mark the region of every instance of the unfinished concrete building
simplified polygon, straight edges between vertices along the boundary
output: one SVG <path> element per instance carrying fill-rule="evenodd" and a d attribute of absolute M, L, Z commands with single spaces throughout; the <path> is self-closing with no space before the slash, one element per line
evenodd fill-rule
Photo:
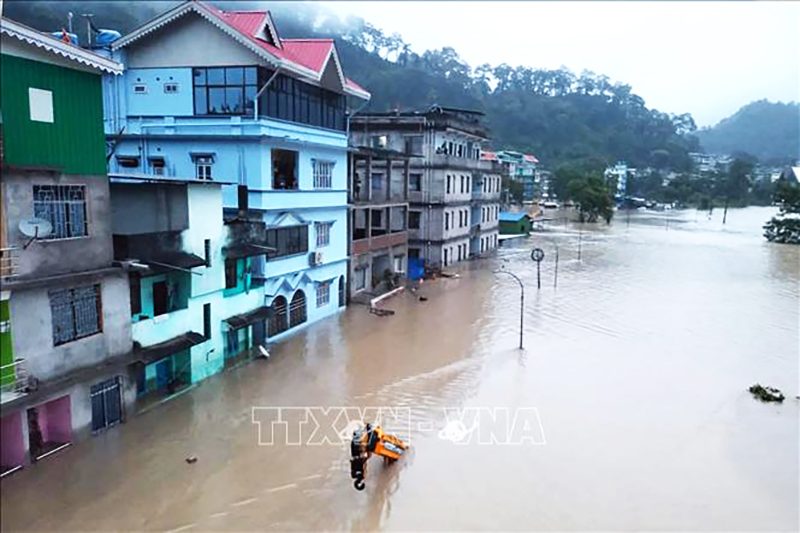
<path fill-rule="evenodd" d="M 373 113 L 354 116 L 351 121 L 351 144 L 404 153 L 411 156 L 408 183 L 409 212 L 408 217 L 408 259 L 413 262 L 420 260 L 427 268 L 442 268 L 492 250 L 497 246 L 500 182 L 499 177 L 491 172 L 491 164 L 481 160 L 481 148 L 488 140 L 488 133 L 482 123 L 483 114 L 479 112 L 434 106 L 425 112 L 403 112 Z"/>
<path fill-rule="evenodd" d="M 405 276 L 407 269 L 408 243 L 407 233 L 408 223 L 410 155 L 399 151 L 359 146 L 351 148 L 348 157 L 348 180 L 349 234 L 348 246 L 349 266 L 349 299 L 367 302 L 372 298 L 397 286 Z"/>

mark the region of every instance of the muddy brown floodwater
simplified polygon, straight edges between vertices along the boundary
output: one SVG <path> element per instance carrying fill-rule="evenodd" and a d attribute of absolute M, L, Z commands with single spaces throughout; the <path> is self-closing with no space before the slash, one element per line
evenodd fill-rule
<path fill-rule="evenodd" d="M 798 355 L 800 248 L 764 242 L 760 227 L 774 209 L 731 210 L 726 227 L 721 226 L 721 210 L 711 218 L 694 211 L 622 214 L 610 225 L 584 226 L 558 226 L 461 269 L 462 277 L 423 284 L 424 303 L 410 293 L 387 302 L 397 314 L 381 319 L 355 306 L 273 347 L 270 361 L 256 361 L 213 378 L 156 409 L 2 481 L 2 530 L 170 530 L 195 531 L 316 530 L 589 530 L 798 531 Z M 388 469 L 373 457 L 363 493 L 351 488 L 347 446 L 258 446 L 258 425 L 252 423 L 252 406 L 394 406 L 411 408 L 411 455 Z M 459 444 L 440 437 L 447 423 L 443 408 L 535 408 L 546 444 Z M 491 273 L 500 266 L 519 275 L 526 284 L 525 351 L 518 351 L 519 288 L 511 278 Z M 756 402 L 746 390 L 755 381 L 781 388 L 788 398 L 781 406 Z M 541 290 L 537 290 L 530 250 L 535 244 L 545 249 Z M 555 245 L 559 251 L 558 287 L 553 289 Z M 195 465 L 184 462 L 189 454 L 199 457 Z"/>

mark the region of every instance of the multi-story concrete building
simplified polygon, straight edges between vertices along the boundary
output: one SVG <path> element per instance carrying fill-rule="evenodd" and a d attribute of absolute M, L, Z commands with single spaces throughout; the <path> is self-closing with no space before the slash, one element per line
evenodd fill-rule
<path fill-rule="evenodd" d="M 262 254 L 249 258 L 250 276 L 264 299 L 263 305 L 272 308 L 266 334 L 273 341 L 291 330 L 337 312 L 343 300 L 347 273 L 347 106 L 369 100 L 369 93 L 345 77 L 333 40 L 281 39 L 268 11 L 221 11 L 206 3 L 191 1 L 179 5 L 111 44 L 111 55 L 125 65 L 123 77 L 107 77 L 105 88 L 106 132 L 113 147 L 110 172 L 178 180 L 194 179 L 235 184 L 223 186 L 223 207 L 234 211 L 241 205 L 264 225 Z"/>
<path fill-rule="evenodd" d="M 397 151 L 416 156 L 410 163 L 408 228 L 409 232 L 409 260 L 421 259 L 428 267 L 445 267 L 468 258 L 479 247 L 471 246 L 471 241 L 481 242 L 482 237 L 487 238 L 493 250 L 497 240 L 496 222 L 500 203 L 483 202 L 496 225 L 483 227 L 483 223 L 473 231 L 473 190 L 486 184 L 491 195 L 500 191 L 500 180 L 498 176 L 484 176 L 485 172 L 491 170 L 491 165 L 481 161 L 481 146 L 489 137 L 481 121 L 482 113 L 435 106 L 424 112 L 405 112 L 375 113 L 353 116 L 351 123 L 352 144 Z"/>
<path fill-rule="evenodd" d="M 146 179 L 112 174 L 111 192 L 115 258 L 130 272 L 130 319 L 134 344 L 131 373 L 136 378 L 137 409 L 212 375 L 248 355 L 251 349 L 265 343 L 267 310 L 263 296 L 252 278 L 251 258 L 265 253 L 264 248 L 252 243 L 264 241 L 264 223 L 237 216 L 223 224 L 221 184 L 202 180 Z"/>
<path fill-rule="evenodd" d="M 623 161 L 618 161 L 614 167 L 609 167 L 604 171 L 605 178 L 616 186 L 616 191 L 615 196 L 618 198 L 622 198 L 628 195 L 627 190 L 628 179 L 636 176 L 636 169 L 627 166 L 627 164 Z"/>
<path fill-rule="evenodd" d="M 412 156 L 403 152 L 362 146 L 351 148 L 348 165 L 348 198 L 350 209 L 349 249 L 350 263 L 348 297 L 367 300 L 386 289 L 393 289 L 407 271 L 408 244 L 407 240 L 410 161 Z"/>
<path fill-rule="evenodd" d="M 127 357 L 132 349 L 127 276 L 124 269 L 114 266 L 102 115 L 102 75 L 119 76 L 123 65 L 4 18 L 0 20 L 0 99 L 2 107 L 2 209 L 0 213 L 0 243 L 2 250 L 1 360 L 0 461 L 2 473 L 8 473 L 31 461 L 40 460 L 71 444 L 75 440 L 121 421 L 133 400 L 134 382 L 127 373 Z"/>
<path fill-rule="evenodd" d="M 539 176 L 537 171 L 538 159 L 533 155 L 507 150 L 496 152 L 498 159 L 505 169 L 507 174 L 510 178 L 520 182 L 523 186 L 522 202 L 528 202 L 532 203 L 537 201 L 539 197 Z"/>

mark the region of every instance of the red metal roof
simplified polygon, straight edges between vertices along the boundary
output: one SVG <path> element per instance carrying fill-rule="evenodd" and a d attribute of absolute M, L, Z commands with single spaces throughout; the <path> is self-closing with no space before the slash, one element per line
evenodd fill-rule
<path fill-rule="evenodd" d="M 498 159 L 496 153 L 492 152 L 483 151 L 481 154 L 481 159 L 485 161 L 497 161 Z"/>
<path fill-rule="evenodd" d="M 334 39 L 281 39 L 276 35 L 280 40 L 281 48 L 273 45 L 256 35 L 264 25 L 270 15 L 268 11 L 222 11 L 207 3 L 203 3 L 204 7 L 238 32 L 271 54 L 279 58 L 284 59 L 310 70 L 318 74 L 323 70 L 334 46 Z M 345 78 L 345 84 L 349 87 L 366 93 L 367 91 L 352 80 Z"/>
<path fill-rule="evenodd" d="M 539 160 L 535 157 L 532 155 L 524 154 L 523 157 L 525 160 L 536 163 L 539 163 Z"/>

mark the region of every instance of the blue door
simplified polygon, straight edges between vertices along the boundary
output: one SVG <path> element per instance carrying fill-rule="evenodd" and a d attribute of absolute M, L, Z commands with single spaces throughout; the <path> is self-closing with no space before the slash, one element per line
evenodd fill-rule
<path fill-rule="evenodd" d="M 172 369 L 171 358 L 166 358 L 156 364 L 156 388 L 159 389 L 166 388 L 172 380 Z"/>

